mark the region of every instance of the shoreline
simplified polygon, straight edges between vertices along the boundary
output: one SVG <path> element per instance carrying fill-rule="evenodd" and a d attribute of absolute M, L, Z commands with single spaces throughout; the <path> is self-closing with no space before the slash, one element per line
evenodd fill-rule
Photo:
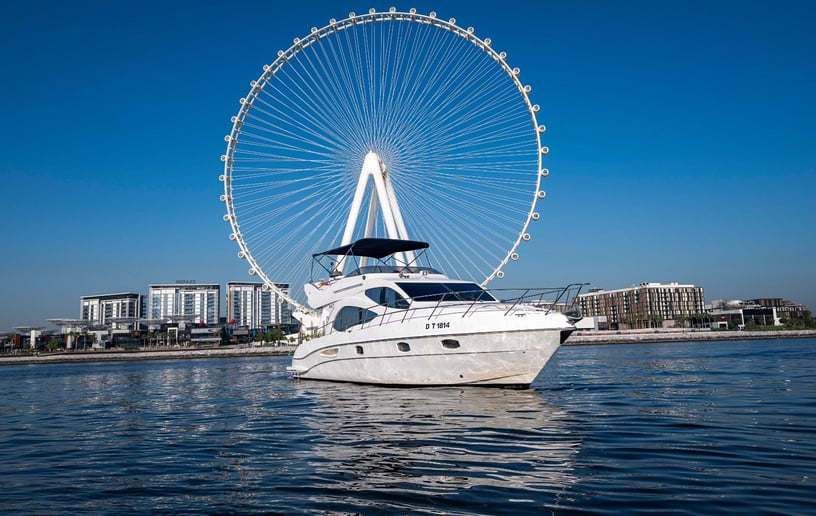
<path fill-rule="evenodd" d="M 741 340 L 774 339 L 807 338 L 816 337 L 816 330 L 733 331 L 729 330 L 715 330 L 666 329 L 660 330 L 583 331 L 579 330 L 575 332 L 564 342 L 563 346 L 570 346 L 604 344 L 654 343 L 673 342 L 687 342 Z"/>
<path fill-rule="evenodd" d="M 135 351 L 109 350 L 46 353 L 18 355 L 0 355 L 0 366 L 7 365 L 27 365 L 49 363 L 106 362 L 113 362 L 151 360 L 198 359 L 213 358 L 231 358 L 273 356 L 289 356 L 294 350 L 296 346 L 264 347 L 245 347 L 226 346 L 219 348 L 186 348 L 159 350 L 139 350 Z"/>
<path fill-rule="evenodd" d="M 0 355 L 0 365 L 27 365 L 53 363 L 104 362 L 117 362 L 128 361 L 257 357 L 268 356 L 289 356 L 295 351 L 296 346 L 264 347 L 247 347 L 226 346 L 219 348 L 195 348 L 129 351 L 117 350 L 107 350 L 9 355 Z M 816 338 L 816 330 L 740 331 L 717 331 L 678 329 L 667 330 L 575 331 L 562 346 L 604 345 L 643 343 L 690 342 L 771 339 Z"/>

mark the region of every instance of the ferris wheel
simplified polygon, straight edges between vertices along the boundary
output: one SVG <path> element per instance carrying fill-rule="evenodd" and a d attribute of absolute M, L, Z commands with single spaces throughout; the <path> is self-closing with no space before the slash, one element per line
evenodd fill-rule
<path fill-rule="evenodd" d="M 504 275 L 504 267 L 523 253 L 522 243 L 530 239 L 529 225 L 540 218 L 535 205 L 546 196 L 540 185 L 549 172 L 541 163 L 549 148 L 540 144 L 545 127 L 537 122 L 538 107 L 529 98 L 531 87 L 521 82 L 519 69 L 508 65 L 505 53 L 494 50 L 490 39 L 477 37 L 472 27 L 462 28 L 454 20 L 392 8 L 386 12 L 351 13 L 297 39 L 254 79 L 233 120 L 223 160 L 223 201 L 232 231 L 229 237 L 239 245 L 238 256 L 249 263 L 249 272 L 297 308 L 305 308 L 301 285 L 309 280 L 311 255 L 361 237 L 403 238 L 430 242 L 434 266 L 453 276 L 475 280 L 483 285 Z"/>

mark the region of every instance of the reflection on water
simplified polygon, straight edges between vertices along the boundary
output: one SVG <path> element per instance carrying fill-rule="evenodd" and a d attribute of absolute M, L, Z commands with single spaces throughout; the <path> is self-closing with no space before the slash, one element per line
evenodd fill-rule
<path fill-rule="evenodd" d="M 322 436 L 312 450 L 312 463 L 333 478 L 338 478 L 350 489 L 386 489 L 408 493 L 443 493 L 481 486 L 525 490 L 525 499 L 537 490 L 556 491 L 571 480 L 570 471 L 571 462 L 579 444 L 563 425 L 564 413 L 547 404 L 541 393 L 533 390 L 510 390 L 475 388 L 399 389 L 311 382 L 297 382 L 297 393 L 314 401 L 315 411 L 303 420 L 313 434 Z"/>
<path fill-rule="evenodd" d="M 9 395 L 1 406 L 0 437 L 6 445 L 0 449 L 1 512 L 51 512 L 69 507 L 77 511 L 242 512 L 260 511 L 357 513 L 373 511 L 471 513 L 500 513 L 504 506 L 538 508 L 551 502 L 573 481 L 571 468 L 579 443 L 566 426 L 564 413 L 547 402 L 541 392 L 474 388 L 401 389 L 291 380 L 284 370 L 289 361 L 283 358 L 41 366 L 3 369 L 0 385 Z"/>

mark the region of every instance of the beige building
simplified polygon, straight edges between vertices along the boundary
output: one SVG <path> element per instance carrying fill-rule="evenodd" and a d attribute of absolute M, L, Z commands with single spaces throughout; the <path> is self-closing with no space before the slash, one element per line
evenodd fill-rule
<path fill-rule="evenodd" d="M 703 288 L 675 283 L 643 283 L 635 287 L 607 291 L 599 289 L 594 289 L 577 297 L 576 303 L 580 305 L 583 315 L 587 317 L 605 316 L 611 328 L 648 328 L 673 326 L 677 323 L 684 323 L 697 314 L 704 313 L 704 295 Z"/>

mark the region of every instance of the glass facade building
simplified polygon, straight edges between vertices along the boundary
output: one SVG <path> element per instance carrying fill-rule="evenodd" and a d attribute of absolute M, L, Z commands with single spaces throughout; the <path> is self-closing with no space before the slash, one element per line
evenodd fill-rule
<path fill-rule="evenodd" d="M 175 283 L 173 284 L 158 284 L 150 285 L 148 297 L 149 303 L 148 314 L 151 319 L 170 319 L 181 315 L 197 324 L 215 324 L 219 323 L 220 307 L 220 284 Z"/>
<path fill-rule="evenodd" d="M 284 298 L 276 292 L 262 288 L 264 283 L 256 282 L 227 282 L 227 321 L 232 324 L 253 329 L 263 329 L 272 326 L 280 326 L 292 323 L 291 308 Z M 288 294 L 289 284 L 275 284 Z"/>
<path fill-rule="evenodd" d="M 134 293 L 117 293 L 98 295 L 84 296 L 80 297 L 80 319 L 94 325 L 107 325 L 115 327 L 124 320 L 142 318 L 147 314 L 143 295 Z"/>

